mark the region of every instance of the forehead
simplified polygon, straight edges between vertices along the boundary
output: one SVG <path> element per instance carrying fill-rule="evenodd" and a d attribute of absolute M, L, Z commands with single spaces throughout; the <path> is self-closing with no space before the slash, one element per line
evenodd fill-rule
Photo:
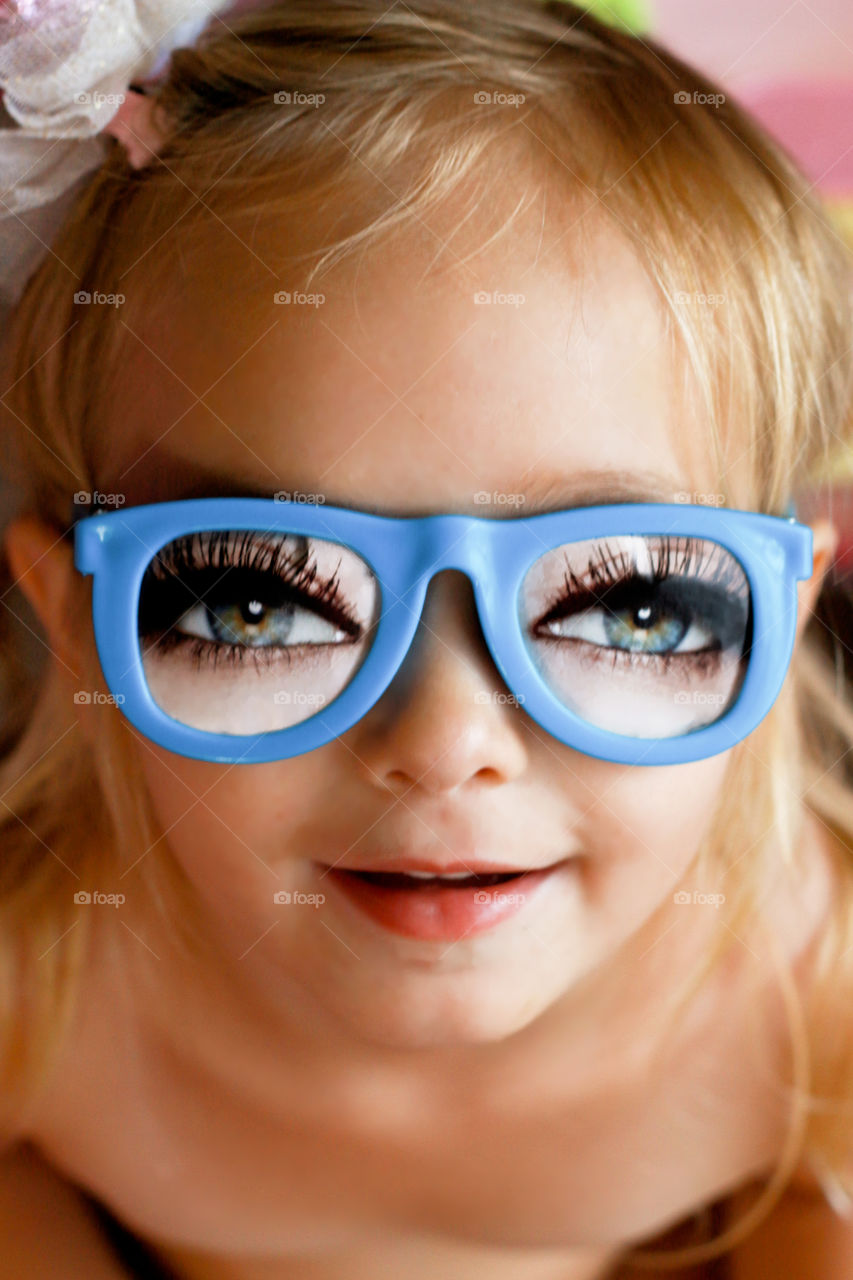
<path fill-rule="evenodd" d="M 658 500 L 673 501 L 668 482 L 677 490 L 714 488 L 708 435 L 673 391 L 682 381 L 674 376 L 662 305 L 637 259 L 623 240 L 604 225 L 586 237 L 584 253 L 569 252 L 564 231 L 544 223 L 541 209 L 528 212 L 486 248 L 468 249 L 448 216 L 404 231 L 346 260 L 304 291 L 298 272 L 274 271 L 249 291 L 232 252 L 220 272 L 193 276 L 154 318 L 131 317 L 127 353 L 102 450 L 104 480 L 131 504 L 209 493 L 304 491 L 330 503 L 405 514 L 438 510 L 483 511 L 481 494 L 536 493 L 586 472 L 665 477 Z"/>

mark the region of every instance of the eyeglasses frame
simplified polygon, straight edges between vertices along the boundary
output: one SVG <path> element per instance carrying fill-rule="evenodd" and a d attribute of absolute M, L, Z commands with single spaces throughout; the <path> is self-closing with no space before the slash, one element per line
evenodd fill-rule
<path fill-rule="evenodd" d="M 290 758 L 324 746 L 346 733 L 375 705 L 399 671 L 417 631 L 430 579 L 447 568 L 462 571 L 471 581 L 482 631 L 495 666 L 522 710 L 561 742 L 586 755 L 619 764 L 658 766 L 693 762 L 725 751 L 752 732 L 768 713 L 781 690 L 793 654 L 797 613 L 797 582 L 813 573 L 812 528 L 797 522 L 792 503 L 785 516 L 701 504 L 642 502 L 606 504 L 507 518 L 451 513 L 396 517 L 312 502 L 228 496 L 183 499 L 96 512 L 74 520 L 74 568 L 92 577 L 92 613 L 95 642 L 104 678 L 121 712 L 146 738 L 179 755 L 220 764 L 252 764 Z M 213 733 L 178 722 L 155 704 L 145 679 L 137 620 L 139 592 L 145 569 L 157 553 L 173 539 L 204 531 L 256 531 L 265 535 L 290 533 L 342 544 L 366 561 L 381 591 L 381 609 L 369 651 L 346 687 L 320 711 L 296 725 L 251 735 Z M 582 720 L 551 691 L 526 649 L 517 608 L 518 593 L 527 571 L 538 557 L 565 543 L 633 535 L 673 536 L 708 539 L 724 547 L 740 563 L 750 586 L 752 613 L 752 642 L 746 673 L 734 702 L 715 722 L 679 736 L 655 739 L 624 736 Z"/>

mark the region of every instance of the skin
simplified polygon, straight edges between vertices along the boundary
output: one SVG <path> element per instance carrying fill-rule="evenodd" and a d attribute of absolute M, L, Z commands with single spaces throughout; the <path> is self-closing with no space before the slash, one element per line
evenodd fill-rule
<path fill-rule="evenodd" d="M 653 1011 L 716 929 L 713 907 L 672 903 L 725 786 L 728 753 L 676 767 L 630 768 L 584 756 L 553 739 L 513 703 L 475 695 L 505 689 L 479 631 L 470 582 L 449 571 L 432 580 L 416 642 L 383 698 L 341 740 L 297 758 L 243 768 L 184 759 L 133 735 L 134 755 L 173 854 L 197 893 L 222 955 L 205 993 L 185 996 L 183 962 L 171 936 L 142 910 L 131 873 L 106 889 L 126 892 L 127 904 L 98 919 L 99 947 L 113 937 L 123 965 L 94 953 L 81 1010 L 26 1135 L 64 1176 L 90 1189 L 192 1280 L 350 1280 L 403 1268 L 409 1277 L 589 1280 L 607 1275 L 622 1244 L 651 1237 L 709 1200 L 770 1168 L 782 1144 L 784 1113 L 768 1097 L 765 1071 L 781 1068 L 785 1042 L 766 939 L 747 935 L 686 1013 L 666 1054 L 648 1071 L 661 1027 Z M 657 472 L 673 481 L 648 500 L 718 489 L 700 424 L 674 397 L 657 300 L 631 252 L 609 232 L 579 279 L 534 215 L 461 267 L 455 241 L 444 272 L 426 276 L 436 245 L 414 235 L 333 273 L 322 308 L 280 308 L 253 332 L 235 321 L 232 290 L 205 296 L 205 342 L 175 307 L 169 325 L 133 326 L 139 341 L 128 362 L 121 429 L 105 433 L 101 491 L 124 493 L 127 505 L 247 487 L 323 494 L 328 503 L 399 514 L 484 511 L 476 492 L 533 494 L 554 476 L 560 488 L 541 505 L 558 510 L 592 471 L 635 480 Z M 520 867 L 576 856 L 528 913 L 454 944 L 397 939 L 328 900 L 322 911 L 272 908 L 272 889 L 322 890 L 314 856 L 354 862 L 402 848 L 449 859 L 464 841 Z M 74 574 L 68 549 L 37 519 L 17 519 L 5 537 L 13 568 L 46 627 L 53 653 L 75 671 L 75 632 L 58 609 Z M 773 876 L 763 915 L 802 977 L 832 889 L 825 832 L 806 820 L 802 883 Z M 814 523 L 815 574 L 799 586 L 798 639 L 836 544 L 834 528 Z M 472 305 L 476 288 L 524 292 L 523 308 Z M 92 735 L 95 721 L 79 707 L 80 732 Z"/>

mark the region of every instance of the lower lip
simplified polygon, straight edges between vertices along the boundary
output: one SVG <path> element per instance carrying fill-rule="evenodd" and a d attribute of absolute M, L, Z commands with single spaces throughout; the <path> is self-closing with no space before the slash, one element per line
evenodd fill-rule
<path fill-rule="evenodd" d="M 536 890 L 566 865 L 564 861 L 543 869 L 525 873 L 493 886 L 441 887 L 429 885 L 408 890 L 380 886 L 340 869 L 328 869 L 328 878 L 354 905 L 375 922 L 397 935 L 418 939 L 452 941 L 482 933 L 521 911 Z"/>

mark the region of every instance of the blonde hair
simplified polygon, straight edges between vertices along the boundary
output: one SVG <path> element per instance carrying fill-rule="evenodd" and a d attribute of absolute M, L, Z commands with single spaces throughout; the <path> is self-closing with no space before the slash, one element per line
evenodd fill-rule
<path fill-rule="evenodd" d="M 535 198 L 540 174 L 562 182 L 567 208 L 586 208 L 629 240 L 660 296 L 674 349 L 685 357 L 731 505 L 782 515 L 791 496 L 808 490 L 852 441 L 850 254 L 804 176 L 751 118 L 712 83 L 658 44 L 617 31 L 563 2 L 418 0 L 389 8 L 379 0 L 277 0 L 266 8 L 209 24 L 195 48 L 176 51 L 155 93 L 166 141 L 159 160 L 136 172 L 116 146 L 80 196 L 16 310 L 3 351 L 5 433 L 20 510 L 37 512 L 67 537 L 73 492 L 109 488 L 99 469 L 104 423 L 115 422 L 128 334 L 121 318 L 156 312 L 184 271 L 208 269 L 203 232 L 218 228 L 234 253 L 250 258 L 256 230 L 309 205 L 337 212 L 338 237 L 306 260 L 304 288 L 341 260 L 429 213 L 469 176 L 476 200 L 459 214 L 467 222 L 482 208 L 511 146 L 522 196 L 513 214 Z M 130 734 L 115 707 L 101 706 L 94 743 L 82 750 L 68 686 L 95 688 L 99 682 L 90 611 L 91 578 L 76 577 L 66 613 L 79 635 L 84 670 L 68 672 L 58 660 L 35 672 L 26 655 L 36 622 L 3 557 L 0 561 L 3 638 L 1 678 L 7 711 L 0 764 L 2 1069 L 9 1128 L 27 1112 L 68 1024 L 86 956 L 91 915 L 74 911 L 67 875 L 96 884 L 120 856 L 131 864 L 145 852 L 138 883 L 202 970 L 209 946 L 187 882 L 164 840 L 132 763 Z M 804 1152 L 830 1177 L 853 1187 L 853 1021 L 852 784 L 846 757 L 853 743 L 853 712 L 829 612 L 809 619 L 780 697 L 748 742 L 733 747 L 718 814 L 695 860 L 705 883 L 727 885 L 720 940 L 682 989 L 673 1017 L 752 919 L 771 857 L 794 869 L 805 806 L 832 832 L 842 892 L 833 906 L 804 1008 L 785 972 L 779 978 L 792 1025 L 791 1130 L 781 1159 L 759 1204 L 731 1232 L 685 1253 L 635 1255 L 637 1266 L 712 1257 L 737 1242 L 774 1203 Z M 76 289 L 126 293 L 123 317 L 73 305 Z M 514 107 L 483 109 L 475 93 L 524 95 Z M 683 302 L 712 292 L 726 297 L 718 307 Z"/>

